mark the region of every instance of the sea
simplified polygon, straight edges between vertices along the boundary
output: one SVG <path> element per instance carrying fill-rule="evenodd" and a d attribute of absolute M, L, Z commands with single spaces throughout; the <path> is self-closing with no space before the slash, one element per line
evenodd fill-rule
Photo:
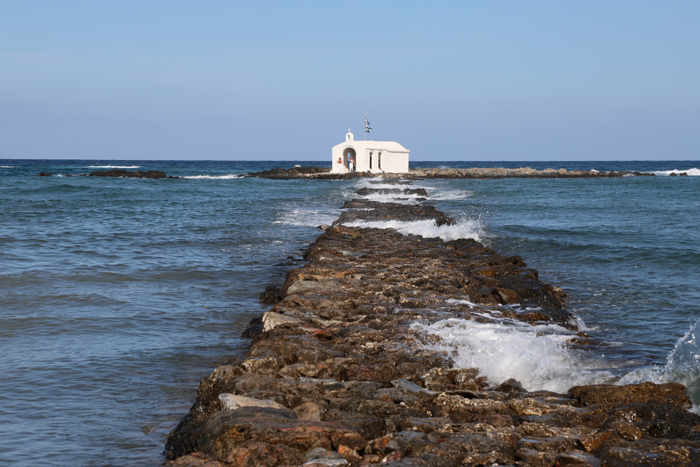
<path fill-rule="evenodd" d="M 319 225 L 332 223 L 341 212 L 340 206 L 369 181 L 275 180 L 242 177 L 245 173 L 273 168 L 329 164 L 316 161 L 234 161 L 0 160 L 0 465 L 105 466 L 160 466 L 165 438 L 193 403 L 199 381 L 224 361 L 245 351 L 248 341 L 240 337 L 250 320 L 269 308 L 258 302 L 265 285 L 282 285 L 286 270 L 302 265 L 301 253 L 320 235 Z M 576 384 L 680 381 L 687 386 L 694 403 L 700 405 L 700 221 L 700 161 L 569 161 L 553 162 L 435 161 L 410 163 L 412 167 L 518 167 L 649 172 L 653 177 L 578 179 L 421 180 L 412 183 L 431 192 L 430 202 L 459 221 L 457 225 L 438 228 L 425 222 L 372 225 L 431 237 L 474 238 L 505 255 L 520 255 L 545 281 L 563 289 L 580 336 L 558 325 L 534 326 L 498 320 L 480 322 L 448 319 L 435 323 L 414 323 L 415 328 L 443 337 L 436 347 L 453 352 L 456 366 L 477 367 L 494 384 L 513 376 L 529 390 L 546 389 L 562 392 Z M 154 180 L 79 176 L 94 170 L 160 170 L 182 179 Z"/>

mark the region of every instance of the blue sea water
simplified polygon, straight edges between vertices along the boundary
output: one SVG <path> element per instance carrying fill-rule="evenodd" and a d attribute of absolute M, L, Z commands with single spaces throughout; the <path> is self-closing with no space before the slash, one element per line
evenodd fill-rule
<path fill-rule="evenodd" d="M 239 177 L 250 171 L 324 163 L 297 161 L 148 161 L 4 160 L 0 160 L 0 407 L 0 465 L 159 465 L 165 436 L 188 410 L 200 379 L 225 360 L 244 350 L 247 342 L 239 337 L 249 320 L 264 311 L 257 298 L 267 284 L 281 285 L 286 270 L 300 261 L 302 252 L 319 234 L 317 225 L 334 221 L 361 181 L 279 181 Z M 700 351 L 694 337 L 700 313 L 700 229 L 695 217 L 700 210 L 700 176 L 667 177 L 672 169 L 699 176 L 698 161 L 552 162 L 469 162 L 413 162 L 412 167 L 521 167 L 644 171 L 658 176 L 608 179 L 426 180 L 415 183 L 430 190 L 435 205 L 461 221 L 451 235 L 474 236 L 506 255 L 518 254 L 548 282 L 563 288 L 569 297 L 568 306 L 599 345 L 576 354 L 564 348 L 560 360 L 551 361 L 551 351 L 529 352 L 528 359 L 514 359 L 507 371 L 531 372 L 527 365 L 548 366 L 529 386 L 545 386 L 572 368 L 592 382 L 679 381 L 689 386 L 695 403 L 700 403 Z M 164 171 L 183 180 L 147 180 L 82 177 L 76 175 L 110 167 Z M 510 334 L 506 342 L 514 354 L 524 354 L 520 341 Z M 41 171 L 63 176 L 35 177 Z M 418 225 L 428 235 L 442 234 Z"/>

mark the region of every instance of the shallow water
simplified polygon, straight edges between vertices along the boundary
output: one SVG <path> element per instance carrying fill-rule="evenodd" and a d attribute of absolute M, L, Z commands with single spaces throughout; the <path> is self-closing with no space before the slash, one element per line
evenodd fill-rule
<path fill-rule="evenodd" d="M 0 372 L 0 445 L 3 461 L 13 465 L 155 465 L 161 463 L 164 438 L 191 406 L 199 379 L 247 345 L 239 336 L 249 320 L 263 310 L 257 298 L 267 284 L 282 284 L 284 273 L 318 235 L 317 225 L 336 220 L 340 206 L 361 181 L 278 181 L 238 178 L 244 172 L 316 162 L 44 161 L 0 160 Z M 505 254 L 518 254 L 548 282 L 561 286 L 569 296 L 569 306 L 606 345 L 583 353 L 570 352 L 553 329 L 479 328 L 482 341 L 465 341 L 458 331 L 452 334 L 466 364 L 477 360 L 491 375 L 518 375 L 542 369 L 531 384 L 554 385 L 565 371 L 626 381 L 674 379 L 691 385 L 698 403 L 697 345 L 690 329 L 700 316 L 700 230 L 692 215 L 700 209 L 700 177 L 656 177 L 602 180 L 429 180 L 413 183 L 428 188 L 435 204 L 461 221 L 452 231 L 417 224 L 401 226 L 409 233 L 476 237 Z M 417 163 L 424 166 L 496 166 L 668 172 L 697 168 L 697 162 Z M 170 175 L 192 177 L 182 180 L 146 180 L 75 177 L 34 177 L 40 171 L 76 175 L 99 169 L 94 165 L 165 171 Z M 486 343 L 498 338 L 513 358 L 488 360 Z M 469 354 L 470 344 L 484 355 Z"/>

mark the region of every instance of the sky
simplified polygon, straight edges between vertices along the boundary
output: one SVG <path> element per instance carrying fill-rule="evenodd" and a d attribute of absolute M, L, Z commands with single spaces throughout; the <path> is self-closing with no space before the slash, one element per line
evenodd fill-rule
<path fill-rule="evenodd" d="M 700 2 L 694 1 L 435 1 L 176 1 L 0 1 L 0 159 L 39 159 L 329 160 L 332 146 L 343 141 L 348 128 L 362 139 L 365 111 L 374 128 L 368 139 L 397 141 L 410 150 L 412 160 L 452 161 L 583 160 L 700 160 Z"/>

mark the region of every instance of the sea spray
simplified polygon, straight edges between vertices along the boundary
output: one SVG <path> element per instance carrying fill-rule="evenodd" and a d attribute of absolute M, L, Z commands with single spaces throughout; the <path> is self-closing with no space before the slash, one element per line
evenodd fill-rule
<path fill-rule="evenodd" d="M 700 331 L 700 319 L 693 324 L 685 335 L 678 341 L 668 357 L 664 373 L 664 378 L 666 382 L 679 382 L 687 387 L 689 396 L 695 405 L 700 404 L 700 346 L 698 340 L 698 335 Z"/>
<path fill-rule="evenodd" d="M 360 221 L 346 224 L 349 227 L 373 228 L 386 229 L 392 228 L 405 235 L 418 235 L 428 238 L 438 237 L 446 241 L 469 238 L 479 241 L 483 232 L 479 221 L 466 219 L 459 221 L 454 225 L 450 225 L 436 226 L 434 220 L 408 221 L 398 221 L 392 220 L 386 221 L 364 222 Z"/>
<path fill-rule="evenodd" d="M 696 168 L 690 168 L 692 169 L 682 170 L 675 169 L 671 170 L 656 171 L 650 172 L 656 175 L 663 175 L 667 176 L 674 175 L 680 175 L 681 173 L 685 173 L 689 176 L 700 176 L 700 169 Z"/>
<path fill-rule="evenodd" d="M 604 383 L 614 381 L 614 376 L 602 360 L 592 358 L 579 351 L 567 347 L 567 342 L 576 334 L 558 325 L 533 325 L 509 320 L 486 322 L 453 318 L 439 321 L 431 325 L 413 323 L 412 329 L 439 337 L 441 342 L 425 346 L 432 350 L 445 351 L 453 357 L 455 368 L 477 368 L 490 384 L 497 385 L 510 378 L 515 378 L 528 390 L 548 390 L 562 393 L 576 385 Z"/>

